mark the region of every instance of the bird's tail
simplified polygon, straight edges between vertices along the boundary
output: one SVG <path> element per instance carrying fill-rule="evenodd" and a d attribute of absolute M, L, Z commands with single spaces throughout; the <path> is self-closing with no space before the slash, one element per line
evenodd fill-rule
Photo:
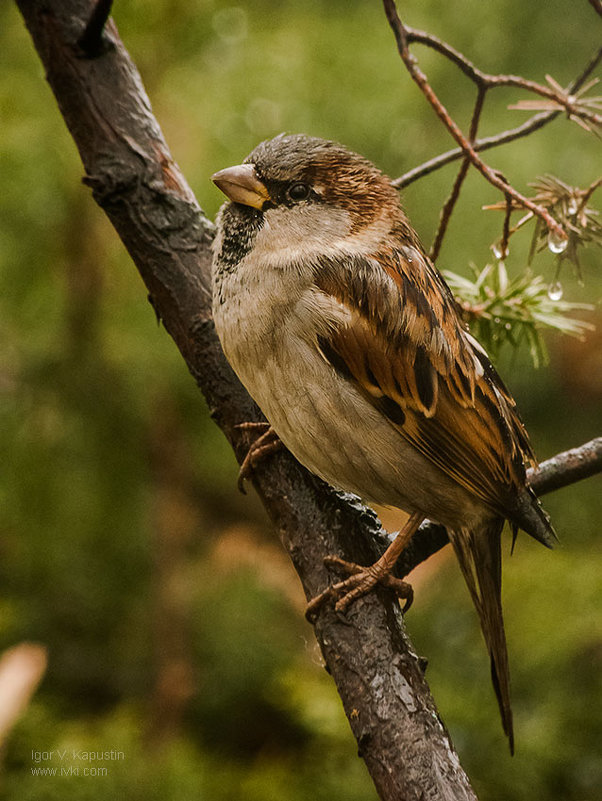
<path fill-rule="evenodd" d="M 497 698 L 502 720 L 503 729 L 509 740 L 510 753 L 514 753 L 513 721 L 510 698 L 508 658 L 501 603 L 501 532 L 504 522 L 500 518 L 491 520 L 485 528 L 474 531 L 464 528 L 449 534 L 473 601 L 478 613 L 484 638 L 490 654 L 492 681 Z"/>

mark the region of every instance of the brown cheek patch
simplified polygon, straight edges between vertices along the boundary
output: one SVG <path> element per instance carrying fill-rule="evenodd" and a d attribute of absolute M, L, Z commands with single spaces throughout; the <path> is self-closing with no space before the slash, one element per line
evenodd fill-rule
<path fill-rule="evenodd" d="M 396 191 L 382 174 L 373 168 L 369 170 L 365 165 L 342 164 L 336 160 L 315 168 L 311 177 L 311 182 L 314 187 L 320 187 L 320 193 L 324 201 L 332 205 L 339 206 L 349 211 L 354 219 L 351 231 L 353 233 L 368 225 L 382 213 L 383 208 L 390 207 L 393 212 L 399 210 L 399 203 Z"/>

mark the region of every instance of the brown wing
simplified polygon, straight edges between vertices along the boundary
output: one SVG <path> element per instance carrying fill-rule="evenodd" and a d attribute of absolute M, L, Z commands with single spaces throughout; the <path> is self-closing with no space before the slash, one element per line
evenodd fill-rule
<path fill-rule="evenodd" d="M 414 246 L 391 250 L 383 260 L 356 258 L 340 262 L 336 260 L 323 261 L 315 281 L 322 291 L 335 297 L 348 311 L 348 322 L 317 343 L 325 358 L 355 381 L 366 395 L 388 418 L 406 440 L 460 484 L 503 514 L 511 489 L 524 485 L 525 462 L 534 463 L 534 457 L 514 403 L 491 364 L 485 352 L 463 327 L 451 292 L 431 262 Z"/>

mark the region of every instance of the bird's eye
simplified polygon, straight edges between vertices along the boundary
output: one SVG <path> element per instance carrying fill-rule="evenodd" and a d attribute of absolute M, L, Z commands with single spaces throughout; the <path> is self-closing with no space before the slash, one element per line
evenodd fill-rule
<path fill-rule="evenodd" d="M 290 200 L 294 202 L 299 202 L 307 199 L 310 193 L 310 189 L 308 185 L 304 183 L 300 182 L 294 182 L 288 189 L 287 194 Z"/>

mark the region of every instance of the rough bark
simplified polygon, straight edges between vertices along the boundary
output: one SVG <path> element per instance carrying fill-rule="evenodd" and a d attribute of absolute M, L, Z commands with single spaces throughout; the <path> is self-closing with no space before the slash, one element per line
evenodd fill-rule
<path fill-rule="evenodd" d="M 240 385 L 224 358 L 211 319 L 209 272 L 213 225 L 204 215 L 171 155 L 152 112 L 139 75 L 110 20 L 102 29 L 102 18 L 85 30 L 93 8 L 89 0 L 16 0 L 47 73 L 47 78 L 83 161 L 86 183 L 116 229 L 145 282 L 152 305 L 175 342 L 206 399 L 212 415 L 229 440 L 240 463 L 249 441 L 235 426 L 243 421 L 262 420 L 259 410 Z M 315 623 L 315 632 L 328 669 L 336 683 L 360 751 L 381 798 L 387 801 L 452 800 L 476 799 L 434 705 L 418 659 L 408 640 L 398 605 L 386 591 L 378 591 L 355 603 L 344 622 L 326 608 Z M 368 562 L 385 545 L 386 537 L 373 513 L 353 500 L 335 493 L 301 467 L 289 454 L 283 453 L 267 460 L 253 482 L 296 568 L 308 598 L 324 588 L 331 577 L 323 564 L 323 557 L 333 552 L 353 561 Z M 445 543 L 445 530 L 427 527 L 424 542 Z M 423 559 L 417 538 L 416 562 Z M 100 9 L 111 5 L 101 0 Z"/>

